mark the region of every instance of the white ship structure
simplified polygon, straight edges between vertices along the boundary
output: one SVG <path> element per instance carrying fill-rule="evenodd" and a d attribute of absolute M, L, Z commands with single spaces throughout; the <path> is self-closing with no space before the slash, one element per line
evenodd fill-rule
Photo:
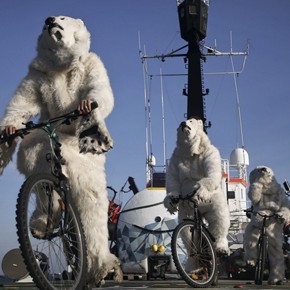
<path fill-rule="evenodd" d="M 150 278 L 158 277 L 162 277 L 167 273 L 177 273 L 171 258 L 171 237 L 173 230 L 177 224 L 177 216 L 169 214 L 163 205 L 163 201 L 166 195 L 165 185 L 166 173 L 166 162 L 162 165 L 157 165 L 155 156 L 147 148 L 147 160 L 146 164 L 147 182 L 146 188 L 138 192 L 136 192 L 123 208 L 120 214 L 117 226 L 117 241 L 118 255 L 121 261 L 124 273 L 146 275 Z M 229 159 L 222 159 L 222 182 L 221 186 L 224 193 L 227 197 L 230 214 L 231 222 L 228 239 L 230 248 L 232 252 L 243 247 L 243 238 L 244 230 L 248 221 L 244 211 L 247 207 L 247 188 L 248 184 L 247 175 L 247 168 L 249 165 L 249 158 L 248 154 L 244 148 L 236 148 L 231 153 Z"/>

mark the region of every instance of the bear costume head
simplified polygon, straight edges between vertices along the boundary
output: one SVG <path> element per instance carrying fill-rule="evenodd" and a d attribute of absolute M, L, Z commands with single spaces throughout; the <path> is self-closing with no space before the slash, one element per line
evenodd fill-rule
<path fill-rule="evenodd" d="M 278 186 L 275 176 L 275 175 L 272 169 L 266 166 L 257 166 L 255 169 L 250 172 L 249 178 L 250 184 L 258 184 L 262 185 L 264 189 L 263 194 L 272 194 L 272 190 L 267 191 L 266 188 L 272 188 Z"/>
<path fill-rule="evenodd" d="M 89 54 L 90 44 L 90 34 L 87 29 L 82 20 L 64 16 L 50 16 L 45 21 L 42 32 L 38 38 L 37 49 L 37 59 L 33 65 L 37 67 L 38 70 L 52 71 L 65 70 L 70 70 L 78 65 L 78 63 L 84 61 Z"/>
<path fill-rule="evenodd" d="M 182 155 L 190 155 L 188 156 L 198 155 L 202 154 L 207 148 L 211 144 L 209 139 L 205 133 L 203 129 L 203 120 L 194 117 L 182 122 L 181 123 L 177 130 L 177 147 L 182 153 Z"/>

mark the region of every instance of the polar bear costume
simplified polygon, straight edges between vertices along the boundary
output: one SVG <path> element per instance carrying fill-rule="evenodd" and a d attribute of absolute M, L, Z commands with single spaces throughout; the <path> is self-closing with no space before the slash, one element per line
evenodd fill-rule
<path fill-rule="evenodd" d="M 58 127 L 57 131 L 62 145 L 62 152 L 65 162 L 64 171 L 69 179 L 73 193 L 73 197 L 78 207 L 85 232 L 88 250 L 89 282 L 94 285 L 99 285 L 108 272 L 114 269 L 116 281 L 120 281 L 122 277 L 118 259 L 110 253 L 108 246 L 108 231 L 107 227 L 108 209 L 108 199 L 106 187 L 105 162 L 105 154 L 112 146 L 112 140 L 105 124 L 105 119 L 113 109 L 114 100 L 107 72 L 101 60 L 95 53 L 89 52 L 90 46 L 90 35 L 82 20 L 63 16 L 46 18 L 43 30 L 38 39 L 37 50 L 37 55 L 30 64 L 28 73 L 18 87 L 7 107 L 5 114 L 0 123 L 2 130 L 9 125 L 18 128 L 23 127 L 22 123 L 36 116 L 40 116 L 41 121 L 61 115 L 76 109 L 83 100 L 90 100 L 98 102 L 98 108 L 91 113 L 67 126 Z M 50 150 L 46 134 L 40 130 L 36 130 L 31 133 L 20 143 L 17 160 L 18 170 L 27 177 L 37 172 L 51 171 L 45 160 L 46 152 Z M 16 146 L 17 140 L 10 147 L 2 145 L 0 152 L 0 173 L 11 159 Z M 38 226 L 38 235 L 41 236 L 41 230 L 45 228 L 46 218 L 35 213 L 31 222 Z"/>
<path fill-rule="evenodd" d="M 184 197 L 196 189 L 198 189 L 193 198 L 198 201 L 200 212 L 207 221 L 209 230 L 215 239 L 215 247 L 218 253 L 228 254 L 229 252 L 227 237 L 230 223 L 229 211 L 225 195 L 221 189 L 221 181 L 222 175 L 220 154 L 217 148 L 212 145 L 207 135 L 204 133 L 202 120 L 192 118 L 181 123 L 177 130 L 177 140 L 176 147 L 170 160 L 169 167 L 167 168 L 166 181 L 166 187 L 167 195 L 164 200 L 164 204 L 170 213 L 177 211 L 177 206 L 171 202 L 172 198 L 182 195 Z M 192 217 L 192 203 L 189 201 L 181 201 L 178 206 L 178 218 L 180 223 L 183 219 Z"/>
<path fill-rule="evenodd" d="M 250 222 L 245 229 L 244 242 L 245 258 L 248 264 L 254 266 L 257 256 L 257 243 L 260 235 L 260 231 L 263 222 L 263 218 L 257 214 L 253 214 L 258 211 L 262 214 L 270 215 L 274 213 L 281 217 L 281 219 L 273 218 L 267 221 L 267 225 L 266 232 L 268 236 L 268 252 L 270 271 L 268 281 L 269 284 L 281 284 L 283 281 L 285 272 L 284 257 L 282 248 L 283 238 L 283 221 L 290 221 L 290 205 L 284 191 L 280 185 L 276 180 L 273 170 L 271 168 L 264 166 L 258 166 L 251 172 L 249 177 L 250 185 L 248 193 L 248 196 L 252 203 L 253 211 Z"/>

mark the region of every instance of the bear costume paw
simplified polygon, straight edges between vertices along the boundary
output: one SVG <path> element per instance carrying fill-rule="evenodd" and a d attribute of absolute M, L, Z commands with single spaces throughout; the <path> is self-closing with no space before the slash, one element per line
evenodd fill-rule
<path fill-rule="evenodd" d="M 285 283 L 285 281 L 280 279 L 272 279 L 274 280 L 269 280 L 268 283 L 268 285 L 284 285 Z"/>
<path fill-rule="evenodd" d="M 178 193 L 174 194 L 175 193 L 170 193 L 165 197 L 163 202 L 165 207 L 168 211 L 171 214 L 175 214 L 173 213 L 177 212 L 178 208 L 178 203 L 174 203 L 173 200 L 174 198 L 178 198 L 179 194 Z"/>
<path fill-rule="evenodd" d="M 251 267 L 255 267 L 256 263 L 256 260 L 252 259 L 248 259 L 247 261 L 246 259 L 246 264 Z"/>
<path fill-rule="evenodd" d="M 108 131 L 106 130 L 101 130 L 99 126 L 95 125 L 85 130 L 80 134 L 79 139 L 79 143 L 80 153 L 85 153 L 89 152 L 95 154 L 101 154 L 107 152 L 111 149 L 113 148 L 113 141 Z"/>
<path fill-rule="evenodd" d="M 18 139 L 14 141 L 16 142 L 12 142 L 12 144 L 5 143 L 1 144 L 0 149 L 0 174 L 1 176 L 4 170 L 4 169 L 7 165 L 12 159 L 13 154 L 15 150 L 17 141 Z"/>
<path fill-rule="evenodd" d="M 76 133 L 78 137 L 79 141 L 79 145 L 80 153 L 87 153 L 89 152 L 93 154 L 102 154 L 107 152 L 113 148 L 113 141 L 107 128 L 105 122 L 103 118 L 98 110 L 93 110 L 89 116 L 85 116 L 81 121 Z"/>
<path fill-rule="evenodd" d="M 195 200 L 199 203 L 211 203 L 211 193 L 207 188 L 207 187 L 203 185 L 198 184 L 194 186 L 194 189 L 198 189 L 197 190 L 194 196 L 194 200 Z"/>

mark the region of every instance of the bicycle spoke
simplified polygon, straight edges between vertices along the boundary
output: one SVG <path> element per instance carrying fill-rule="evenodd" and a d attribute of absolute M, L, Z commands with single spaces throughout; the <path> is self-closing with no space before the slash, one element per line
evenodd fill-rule
<path fill-rule="evenodd" d="M 50 175 L 45 174 L 27 180 L 24 184 L 19 195 L 17 209 L 17 225 L 19 240 L 24 259 L 32 277 L 40 289 L 55 290 L 59 289 L 76 290 L 80 289 L 86 284 L 86 251 L 83 230 L 75 209 L 71 204 L 65 204 L 61 201 L 54 184 L 54 178 Z"/>
<path fill-rule="evenodd" d="M 216 256 L 210 239 L 206 232 L 200 231 L 195 228 L 194 222 L 190 221 L 186 221 L 178 225 L 173 234 L 172 243 L 172 251 L 174 262 L 179 273 L 182 277 L 190 286 L 197 287 L 206 287 L 212 284 L 215 280 L 217 272 Z"/>

